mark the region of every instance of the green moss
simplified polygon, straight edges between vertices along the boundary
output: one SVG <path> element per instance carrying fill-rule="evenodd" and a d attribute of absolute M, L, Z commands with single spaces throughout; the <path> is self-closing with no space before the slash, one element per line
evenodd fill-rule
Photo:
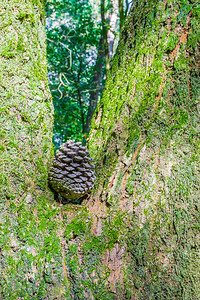
<path fill-rule="evenodd" d="M 66 226 L 65 235 L 66 239 L 69 240 L 74 237 L 78 236 L 80 238 L 87 232 L 88 232 L 90 227 L 90 223 L 89 220 L 86 224 L 85 220 L 87 220 L 88 216 L 88 214 L 84 212 L 80 212 L 78 215 L 78 217 L 73 219 L 71 223 Z"/>

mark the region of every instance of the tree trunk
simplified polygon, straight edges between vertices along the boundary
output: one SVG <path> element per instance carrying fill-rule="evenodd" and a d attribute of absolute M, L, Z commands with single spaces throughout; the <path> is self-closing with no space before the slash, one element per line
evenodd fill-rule
<path fill-rule="evenodd" d="M 104 63 L 104 58 L 105 58 L 103 46 L 103 37 L 101 37 L 99 42 L 99 46 L 97 55 L 97 59 L 96 61 L 94 74 L 92 83 L 90 95 L 89 104 L 86 120 L 85 131 L 87 133 L 89 133 L 90 129 L 91 121 L 92 117 L 97 106 L 100 89 L 102 78 L 103 69 Z"/>
<path fill-rule="evenodd" d="M 53 198 L 53 194 L 49 189 L 47 184 L 48 168 L 52 154 L 52 139 L 53 109 L 47 81 L 46 53 L 44 19 L 45 11 L 43 1 L 1 1 L 0 6 L 1 16 L 0 41 L 0 93 L 1 97 L 0 106 L 0 152 L 0 203 L 1 207 L 0 222 L 0 299 L 55 299 L 65 292 L 64 286 L 66 283 L 60 235 L 61 229 L 61 217 Z"/>
<path fill-rule="evenodd" d="M 122 31 L 122 35 L 117 52 L 112 61 L 111 69 L 108 73 L 106 86 L 101 100 L 92 121 L 89 142 L 89 149 L 96 162 L 97 177 L 96 188 L 86 204 L 87 210 L 77 208 L 76 214 L 71 224 L 67 226 L 67 233 L 71 233 L 68 264 L 72 287 L 78 300 L 84 294 L 85 299 L 200 299 L 200 263 L 199 252 L 200 248 L 199 227 L 200 212 L 199 193 L 200 174 L 199 163 L 199 114 L 200 110 L 199 95 L 200 91 L 199 76 L 200 59 L 199 45 L 200 33 L 198 5 L 180 1 L 147 1 L 141 0 L 135 2 Z M 74 262 L 76 261 L 76 271 L 74 272 Z"/>
<path fill-rule="evenodd" d="M 110 68 L 109 57 L 108 38 L 107 32 L 108 32 L 105 16 L 105 0 L 101 0 L 101 17 L 102 29 L 103 37 L 104 47 L 105 57 L 106 71 L 106 75 Z"/>
<path fill-rule="evenodd" d="M 121 31 L 124 21 L 124 16 L 125 18 L 124 14 L 124 10 L 123 3 L 125 1 L 121 0 L 118 0 L 118 6 L 119 12 L 120 26 L 120 31 Z"/>

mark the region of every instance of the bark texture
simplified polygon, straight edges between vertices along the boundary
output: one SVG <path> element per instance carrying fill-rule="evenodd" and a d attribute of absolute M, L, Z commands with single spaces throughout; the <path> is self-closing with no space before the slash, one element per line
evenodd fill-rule
<path fill-rule="evenodd" d="M 55 209 L 52 194 L 47 186 L 48 167 L 52 153 L 52 137 L 53 109 L 47 81 L 46 54 L 44 18 L 45 13 L 43 1 L 28 1 L 0 0 L 0 7 L 0 299 L 47 299 L 53 299 L 61 294 L 64 278 L 61 247 L 57 229 L 59 222 L 53 220 Z M 52 285 L 53 276 L 57 286 Z M 53 268 L 58 270 L 55 275 Z"/>
<path fill-rule="evenodd" d="M 68 261 L 69 273 L 72 279 L 71 285 L 76 293 L 75 299 L 200 299 L 200 259 L 199 254 L 200 246 L 199 223 L 200 214 L 199 191 L 200 182 L 199 155 L 199 100 L 200 86 L 199 71 L 200 63 L 199 40 L 199 4 L 194 1 L 134 1 L 132 10 L 125 24 L 117 52 L 111 63 L 111 69 L 107 76 L 107 82 L 103 97 L 93 118 L 89 141 L 89 149 L 97 163 L 97 177 L 96 190 L 86 204 L 88 221 L 83 213 L 77 213 L 71 224 L 72 238 L 68 254 L 74 258 Z M 74 277 L 72 261 L 76 258 L 76 272 Z"/>

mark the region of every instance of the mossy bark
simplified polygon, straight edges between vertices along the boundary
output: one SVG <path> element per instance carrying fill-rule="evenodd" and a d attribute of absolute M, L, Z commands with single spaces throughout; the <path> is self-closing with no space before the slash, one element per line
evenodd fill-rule
<path fill-rule="evenodd" d="M 195 1 L 141 1 L 135 1 L 123 28 L 117 52 L 111 63 L 111 69 L 108 73 L 106 85 L 102 99 L 93 118 L 88 147 L 97 163 L 97 178 L 96 189 L 86 204 L 88 217 L 78 213 L 67 230 L 72 234 L 68 253 L 74 259 L 67 263 L 73 279 L 72 285 L 78 299 L 126 299 L 200 299 L 200 259 L 199 255 L 200 245 L 199 225 L 200 215 L 199 190 L 200 182 L 199 155 L 200 69 L 200 54 L 199 50 L 200 38 L 200 18 L 199 3 Z M 76 257 L 76 277 L 72 273 Z M 87 293 L 87 297 L 83 295 L 83 290 Z"/>
<path fill-rule="evenodd" d="M 7 0 L 0 0 L 0 7 L 0 208 L 0 299 L 52 299 L 62 294 L 65 283 L 61 242 L 59 238 L 60 223 L 56 206 L 53 199 L 53 193 L 49 190 L 47 181 L 48 175 L 48 166 L 51 160 L 52 153 L 52 142 L 53 108 L 50 93 L 48 88 L 46 59 L 45 28 L 44 20 L 45 10 L 43 1 Z"/>
<path fill-rule="evenodd" d="M 102 100 L 99 105 L 93 121 L 89 144 L 89 148 L 98 163 L 98 191 L 93 198 L 95 202 L 105 203 L 110 211 L 110 223 L 120 211 L 124 214 L 124 224 L 126 224 L 126 234 L 119 232 L 119 238 L 115 245 L 120 245 L 124 252 L 121 258 L 121 266 L 116 267 L 111 258 L 113 251 L 107 256 L 110 261 L 110 289 L 115 293 L 117 299 L 200 299 L 200 256 L 199 222 L 200 216 L 199 189 L 200 183 L 199 150 L 200 66 L 200 30 L 200 16 L 199 3 L 195 1 L 141 1 L 135 2 L 124 27 L 118 49 L 113 61 Z M 99 210 L 97 216 L 99 220 L 102 214 Z"/>

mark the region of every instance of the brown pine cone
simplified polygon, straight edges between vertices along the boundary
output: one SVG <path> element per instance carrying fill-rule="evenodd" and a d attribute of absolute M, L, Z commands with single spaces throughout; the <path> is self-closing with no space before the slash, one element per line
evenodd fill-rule
<path fill-rule="evenodd" d="M 89 151 L 87 151 L 86 147 L 81 145 L 81 142 L 75 142 L 72 140 L 70 140 L 60 146 L 56 153 L 56 155 L 53 160 L 53 164 L 50 169 L 49 176 L 49 182 L 53 189 L 57 192 L 63 197 L 67 199 L 72 200 L 78 199 L 89 193 L 92 189 L 94 185 L 95 175 L 95 166 L 91 163 L 93 160 L 89 155 Z"/>

